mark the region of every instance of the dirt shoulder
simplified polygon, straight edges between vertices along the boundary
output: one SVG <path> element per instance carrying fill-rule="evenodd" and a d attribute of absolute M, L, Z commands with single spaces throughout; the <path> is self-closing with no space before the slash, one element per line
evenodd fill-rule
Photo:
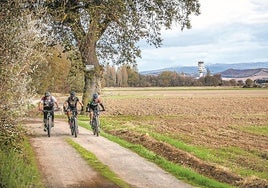
<path fill-rule="evenodd" d="M 73 138 L 70 134 L 70 131 L 65 121 L 57 120 L 55 122 L 55 126 L 52 130 L 52 134 L 49 139 L 43 129 L 41 119 L 34 120 L 32 119 L 25 124 L 32 136 L 30 140 L 33 147 L 36 153 L 43 180 L 46 187 L 117 187 L 117 186 L 105 179 L 92 169 L 72 147 L 66 143 L 65 138 L 71 138 L 76 142 L 86 149 L 95 154 L 98 159 L 103 163 L 108 166 L 125 181 L 134 187 L 152 187 L 156 188 L 173 187 L 191 187 L 191 186 L 178 180 L 154 164 L 149 162 L 136 154 L 102 137 L 96 137 L 89 131 L 81 127 L 79 129 L 79 134 L 77 138 Z"/>

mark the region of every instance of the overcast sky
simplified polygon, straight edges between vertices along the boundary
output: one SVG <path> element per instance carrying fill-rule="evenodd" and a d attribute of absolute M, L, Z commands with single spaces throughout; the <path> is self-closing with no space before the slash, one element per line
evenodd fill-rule
<path fill-rule="evenodd" d="M 268 61 L 268 0 L 200 0 L 201 6 L 201 15 L 197 16 L 192 16 L 192 29 L 181 31 L 180 28 L 175 28 L 171 30 L 165 31 L 162 34 L 164 40 L 162 47 L 157 49 L 149 46 L 140 46 L 142 51 L 142 59 L 138 59 L 138 67 L 139 71 L 153 70 L 170 67 L 179 66 L 197 66 L 197 61 L 204 61 L 205 65 L 220 63 L 238 63 Z"/>

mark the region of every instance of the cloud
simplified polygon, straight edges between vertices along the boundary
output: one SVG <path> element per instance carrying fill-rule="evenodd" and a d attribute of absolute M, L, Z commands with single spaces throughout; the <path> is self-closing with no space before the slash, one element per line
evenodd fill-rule
<path fill-rule="evenodd" d="M 165 68 L 172 66 L 188 66 L 197 65 L 197 61 L 203 61 L 208 64 L 221 63 L 232 63 L 260 61 L 268 61 L 268 4 L 268 0 L 200 0 L 201 6 L 201 15 L 199 16 L 192 17 L 192 29 L 188 30 L 180 31 L 180 28 L 174 28 L 171 30 L 163 31 L 162 35 L 164 40 L 161 48 L 156 49 L 146 46 L 141 46 L 142 54 L 142 59 L 138 60 L 138 67 L 140 71 Z"/>

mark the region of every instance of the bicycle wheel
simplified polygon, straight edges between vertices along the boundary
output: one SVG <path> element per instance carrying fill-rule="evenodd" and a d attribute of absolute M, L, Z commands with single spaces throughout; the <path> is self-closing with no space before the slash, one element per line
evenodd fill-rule
<path fill-rule="evenodd" d="M 78 122 L 76 118 L 75 117 L 73 126 L 74 132 L 74 136 L 77 137 L 78 131 Z"/>
<path fill-rule="evenodd" d="M 98 118 L 96 118 L 96 127 L 95 128 L 96 136 L 99 136 L 100 130 L 99 132 L 99 127 L 100 123 Z"/>
<path fill-rule="evenodd" d="M 70 124 L 71 128 L 71 135 L 74 135 L 74 120 L 72 118 L 70 122 L 71 126 Z"/>
<path fill-rule="evenodd" d="M 96 120 L 97 119 L 93 118 L 92 123 L 92 130 L 94 135 L 96 135 Z"/>
<path fill-rule="evenodd" d="M 47 125 L 46 123 L 47 129 L 47 134 L 49 138 L 51 134 L 52 118 L 50 115 L 47 119 Z"/>

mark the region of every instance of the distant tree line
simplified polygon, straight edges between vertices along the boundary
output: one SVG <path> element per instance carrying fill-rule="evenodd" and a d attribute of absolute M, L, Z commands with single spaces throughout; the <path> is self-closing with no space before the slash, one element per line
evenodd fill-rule
<path fill-rule="evenodd" d="M 164 71 L 159 74 L 155 75 L 151 75 L 149 74 L 145 75 L 138 73 L 136 66 L 125 65 L 118 67 L 108 65 L 104 68 L 105 72 L 102 81 L 102 85 L 105 87 L 164 87 L 187 86 L 231 86 L 250 87 L 254 87 L 252 79 L 248 79 L 244 82 L 241 80 L 237 81 L 234 79 L 228 80 L 223 80 L 220 74 L 212 75 L 208 69 L 205 76 L 198 78 L 182 73 L 180 73 L 173 71 Z"/>

